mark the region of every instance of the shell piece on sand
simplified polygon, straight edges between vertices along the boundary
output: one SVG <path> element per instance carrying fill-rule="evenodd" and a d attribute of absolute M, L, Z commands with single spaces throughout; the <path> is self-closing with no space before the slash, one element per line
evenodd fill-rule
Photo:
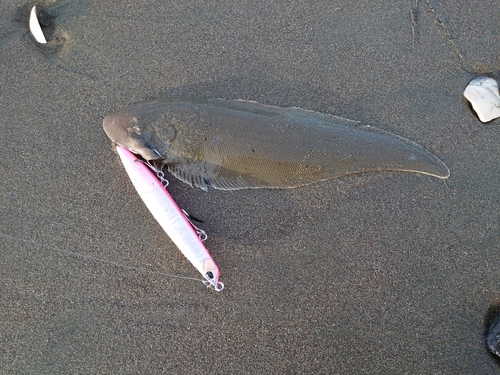
<path fill-rule="evenodd" d="M 478 116 L 481 122 L 485 123 L 497 118 L 500 117 L 500 97 L 498 87 L 498 83 L 494 79 L 487 77 L 480 77 L 472 80 L 464 91 L 464 96 L 471 104 Z"/>
<path fill-rule="evenodd" d="M 495 355 L 500 356 L 500 314 L 497 314 L 494 318 L 489 325 L 488 330 L 486 334 L 486 343 L 489 350 Z"/>
<path fill-rule="evenodd" d="M 39 22 L 37 16 L 37 11 L 36 6 L 34 6 L 31 11 L 29 21 L 29 26 L 31 33 L 37 42 L 42 44 L 46 44 L 47 42 L 45 37 L 43 33 Z"/>

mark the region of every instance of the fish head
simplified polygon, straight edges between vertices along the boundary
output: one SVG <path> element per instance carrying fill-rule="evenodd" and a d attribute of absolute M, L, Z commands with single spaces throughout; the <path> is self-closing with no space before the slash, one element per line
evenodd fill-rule
<path fill-rule="evenodd" d="M 104 130 L 110 139 L 117 144 L 127 149 L 135 154 L 140 154 L 145 160 L 157 160 L 163 158 L 161 154 L 155 149 L 151 147 L 142 136 L 142 133 L 137 125 L 139 121 L 138 117 L 134 116 L 129 116 L 117 114 L 112 114 L 105 117 L 103 121 L 103 126 Z"/>
<path fill-rule="evenodd" d="M 159 160 L 164 159 L 171 142 L 175 137 L 176 133 L 175 128 L 169 123 L 168 118 L 165 114 L 159 114 L 154 111 L 141 111 L 134 108 L 130 107 L 105 117 L 103 121 L 103 127 L 105 132 L 112 141 L 134 153 L 140 155 L 146 160 Z"/>
<path fill-rule="evenodd" d="M 220 291 L 224 288 L 224 284 L 219 281 L 220 276 L 220 272 L 215 262 L 211 259 L 206 259 L 203 265 L 203 274 L 206 280 L 205 283 L 208 287 L 213 287 L 216 291 Z"/>

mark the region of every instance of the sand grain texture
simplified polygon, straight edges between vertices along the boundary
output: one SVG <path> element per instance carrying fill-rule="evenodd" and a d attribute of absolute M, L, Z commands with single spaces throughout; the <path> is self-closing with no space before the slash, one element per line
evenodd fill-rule
<path fill-rule="evenodd" d="M 498 5 L 481 1 L 399 1 L 327 1 L 254 4 L 250 3 L 182 1 L 166 2 L 129 2 L 99 1 L 59 2 L 54 9 L 58 29 L 66 36 L 64 48 L 49 53 L 34 46 L 27 33 L 30 4 L 4 0 L 0 14 L 0 146 L 3 152 L 0 189 L 0 367 L 7 373 L 181 374 L 332 373 L 500 373 L 500 367 L 484 348 L 484 316 L 490 304 L 500 298 L 499 186 L 500 126 L 481 124 L 462 97 L 463 88 L 478 74 L 499 78 Z M 352 176 L 293 190 L 215 191 L 203 193 L 171 178 L 170 192 L 179 205 L 205 221 L 203 227 L 210 236 L 206 244 L 221 270 L 226 289 L 220 293 L 209 292 L 202 284 L 129 268 L 196 277 L 196 272 L 161 230 L 138 198 L 101 126 L 103 117 L 133 102 L 175 95 L 253 100 L 270 105 L 296 106 L 361 121 L 411 139 L 437 155 L 452 171 L 446 182 L 426 176 L 399 172 Z"/>

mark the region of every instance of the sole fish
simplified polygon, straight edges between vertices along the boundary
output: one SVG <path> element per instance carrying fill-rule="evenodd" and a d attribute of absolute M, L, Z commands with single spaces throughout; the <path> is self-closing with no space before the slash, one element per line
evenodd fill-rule
<path fill-rule="evenodd" d="M 223 190 L 232 190 L 254 188 L 292 188 L 355 173 L 386 171 L 403 171 L 425 174 L 442 179 L 449 178 L 450 172 L 446 165 L 433 154 L 414 143 L 400 137 L 369 126 L 360 126 L 357 122 L 331 115 L 298 108 L 283 108 L 240 100 L 228 101 L 220 99 L 167 98 L 131 105 L 105 117 L 103 124 L 105 132 L 112 141 L 147 160 L 156 160 L 163 163 L 174 176 L 189 184 L 206 190 L 210 187 Z"/>

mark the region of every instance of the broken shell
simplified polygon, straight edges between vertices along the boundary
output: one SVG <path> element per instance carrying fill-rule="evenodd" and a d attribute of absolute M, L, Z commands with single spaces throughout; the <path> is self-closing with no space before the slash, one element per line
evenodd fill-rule
<path fill-rule="evenodd" d="M 36 6 L 34 6 L 31 11 L 29 21 L 29 26 L 31 33 L 37 42 L 42 44 L 46 44 L 47 42 L 40 25 L 37 16 L 37 11 Z"/>
<path fill-rule="evenodd" d="M 486 123 L 496 118 L 500 117 L 500 97 L 498 87 L 498 83 L 494 79 L 487 77 L 479 77 L 471 81 L 465 90 L 463 95 L 471 104 L 478 116 L 481 122 Z"/>
<path fill-rule="evenodd" d="M 491 353 L 495 354 L 500 357 L 500 313 L 490 322 L 486 335 L 486 342 L 487 346 Z"/>

